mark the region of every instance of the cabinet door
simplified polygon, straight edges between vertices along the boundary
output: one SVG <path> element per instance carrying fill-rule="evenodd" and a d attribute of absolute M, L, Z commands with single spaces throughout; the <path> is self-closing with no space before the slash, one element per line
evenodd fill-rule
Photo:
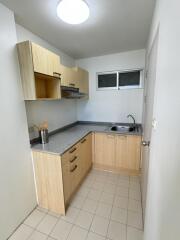
<path fill-rule="evenodd" d="M 68 163 L 66 164 L 64 164 L 62 168 L 63 172 L 63 183 L 64 195 L 64 199 L 66 205 L 68 203 L 71 196 L 71 181 L 70 168 L 70 164 Z"/>
<path fill-rule="evenodd" d="M 74 192 L 75 193 L 76 190 L 79 184 L 80 180 L 80 170 L 79 165 L 77 162 L 73 164 L 70 166 L 70 171 L 71 187 L 71 196 Z"/>
<path fill-rule="evenodd" d="M 95 136 L 95 142 L 94 146 L 95 152 L 95 163 L 98 164 L 109 167 L 114 167 L 115 165 L 115 136 L 110 134 L 96 133 Z"/>
<path fill-rule="evenodd" d="M 81 68 L 77 68 L 77 79 L 79 91 L 88 95 L 89 93 L 89 75 L 88 71 L 85 70 Z"/>
<path fill-rule="evenodd" d="M 88 172 L 91 167 L 92 163 L 92 137 L 90 133 L 89 135 L 82 139 L 80 143 L 81 144 L 80 147 L 81 164 L 82 166 L 82 177 L 84 177 L 87 172 Z"/>
<path fill-rule="evenodd" d="M 111 167 L 114 167 L 115 165 L 115 135 L 107 134 L 105 134 L 104 137 L 104 157 L 103 155 L 104 161 L 104 165 Z"/>
<path fill-rule="evenodd" d="M 65 204 L 67 205 L 73 194 L 76 190 L 80 180 L 79 179 L 79 168 L 77 161 L 72 164 L 71 165 L 68 161 L 67 164 L 64 164 L 62 170 L 63 168 L 63 182 L 64 196 Z"/>
<path fill-rule="evenodd" d="M 140 168 L 141 151 L 141 137 L 139 136 L 127 136 L 127 159 L 128 169 L 133 170 L 139 170 Z"/>
<path fill-rule="evenodd" d="M 59 71 L 61 74 L 61 86 L 69 86 L 69 74 L 68 67 L 65 66 L 61 64 L 60 66 L 60 70 Z"/>
<path fill-rule="evenodd" d="M 103 165 L 104 160 L 103 162 L 104 153 L 103 155 L 104 149 L 104 134 L 102 133 L 95 133 L 94 138 L 94 163 L 96 164 Z"/>
<path fill-rule="evenodd" d="M 116 155 L 115 166 L 118 168 L 123 168 L 127 169 L 129 166 L 128 162 L 127 161 L 127 136 L 123 136 L 120 135 L 116 136 Z"/>
<path fill-rule="evenodd" d="M 88 95 L 89 95 L 89 73 L 87 71 L 83 70 L 82 74 L 82 78 L 80 80 L 80 92 L 84 93 Z"/>
<path fill-rule="evenodd" d="M 64 199 L 63 182 L 62 169 L 61 160 L 60 156 L 46 153 L 38 152 L 33 151 L 33 159 L 34 163 L 35 175 L 37 190 L 38 200 L 38 204 L 42 207 L 52 211 L 60 214 L 64 214 L 65 212 Z"/>
<path fill-rule="evenodd" d="M 92 134 L 89 134 L 87 137 L 87 144 L 86 153 L 87 159 L 86 157 L 86 162 L 87 168 L 86 169 L 88 172 L 92 165 Z"/>
<path fill-rule="evenodd" d="M 59 71 L 61 74 L 61 85 L 64 86 L 71 87 L 75 87 L 75 88 L 77 87 L 76 80 L 76 71 L 73 70 L 73 68 L 70 68 L 63 65 L 60 65 L 60 71 Z"/>
<path fill-rule="evenodd" d="M 34 43 L 31 43 L 32 49 L 32 53 L 34 69 L 34 72 L 39 72 L 37 73 L 45 74 L 51 76 L 53 76 L 55 72 L 59 73 L 60 60 L 59 56 L 44 48 Z"/>

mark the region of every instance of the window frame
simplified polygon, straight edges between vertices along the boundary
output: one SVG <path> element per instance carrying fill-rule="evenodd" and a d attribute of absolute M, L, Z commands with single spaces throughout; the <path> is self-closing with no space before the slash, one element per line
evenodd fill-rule
<path fill-rule="evenodd" d="M 96 89 L 97 91 L 108 90 L 122 90 L 139 89 L 143 89 L 144 87 L 144 69 L 140 68 L 141 69 L 135 69 L 119 70 L 111 71 L 97 72 L 96 75 Z M 123 86 L 119 86 L 119 73 L 131 72 L 135 72 L 133 71 L 140 71 L 140 81 L 139 85 L 135 85 Z M 117 76 L 116 83 L 116 87 L 102 87 L 104 88 L 98 87 L 98 76 L 104 74 L 113 74 L 111 73 L 116 73 L 116 78 Z"/>
<path fill-rule="evenodd" d="M 118 72 L 116 71 L 108 71 L 104 72 L 97 72 L 96 75 L 96 88 L 98 91 L 105 90 L 118 90 L 118 83 L 117 85 L 118 77 Z M 104 75 L 102 74 L 106 75 L 104 74 L 116 74 L 116 87 L 99 87 L 98 84 L 98 76 L 100 75 Z"/>
<path fill-rule="evenodd" d="M 144 70 L 142 69 L 134 69 L 132 70 L 118 71 L 118 88 L 119 90 L 130 89 L 141 89 L 143 88 L 143 84 Z M 119 73 L 134 72 L 136 71 L 139 71 L 140 73 L 140 81 L 139 85 L 131 85 L 123 86 L 119 86 Z"/>

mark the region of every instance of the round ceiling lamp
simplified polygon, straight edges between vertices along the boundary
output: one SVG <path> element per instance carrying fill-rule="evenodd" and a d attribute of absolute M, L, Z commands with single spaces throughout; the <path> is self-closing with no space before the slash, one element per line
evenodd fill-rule
<path fill-rule="evenodd" d="M 89 8 L 87 4 L 82 0 L 61 0 L 58 5 L 57 8 L 57 14 L 60 19 L 61 19 L 65 22 L 71 24 L 80 24 L 86 21 L 89 17 Z"/>

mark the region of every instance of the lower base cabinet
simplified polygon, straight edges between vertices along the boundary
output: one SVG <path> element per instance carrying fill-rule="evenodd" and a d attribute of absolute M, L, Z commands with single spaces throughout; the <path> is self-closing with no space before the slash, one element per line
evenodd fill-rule
<path fill-rule="evenodd" d="M 123 170 L 131 172 L 138 173 L 140 170 L 141 148 L 141 136 L 131 135 L 121 135 L 115 134 L 99 133 L 95 133 L 94 138 L 94 162 L 95 166 L 108 170 L 112 170 L 119 171 Z"/>
<path fill-rule="evenodd" d="M 35 174 L 36 185 L 37 193 L 38 203 L 40 207 L 44 208 L 56 213 L 65 214 L 64 193 L 63 184 L 62 169 L 61 158 L 60 156 L 47 153 L 33 151 L 33 158 Z"/>
<path fill-rule="evenodd" d="M 35 174 L 38 202 L 39 206 L 46 209 L 59 214 L 65 214 L 66 208 L 73 195 L 90 169 L 92 165 L 92 138 L 91 133 L 85 137 L 79 142 L 61 156 L 41 152 L 33 151 L 33 158 Z"/>
<path fill-rule="evenodd" d="M 92 166 L 92 157 L 95 167 L 97 167 L 106 170 L 122 171 L 123 170 L 134 173 L 139 173 L 140 169 L 141 141 L 141 136 L 100 133 L 93 133 L 86 136 L 62 155 L 60 156 L 48 153 L 33 151 L 33 158 L 35 174 L 38 202 L 39 206 L 59 214 L 65 214 L 66 209 L 72 197 Z"/>

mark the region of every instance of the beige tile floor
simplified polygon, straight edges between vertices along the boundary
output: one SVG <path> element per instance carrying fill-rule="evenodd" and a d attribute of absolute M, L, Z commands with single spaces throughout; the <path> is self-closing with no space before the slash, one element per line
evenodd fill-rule
<path fill-rule="evenodd" d="M 141 199 L 141 195 L 139 179 L 138 177 L 134 177 L 106 172 L 93 169 L 86 178 L 69 206 L 66 216 L 59 216 L 57 215 L 39 208 L 35 209 L 31 214 L 9 239 L 11 240 L 143 240 L 143 231 Z"/>

